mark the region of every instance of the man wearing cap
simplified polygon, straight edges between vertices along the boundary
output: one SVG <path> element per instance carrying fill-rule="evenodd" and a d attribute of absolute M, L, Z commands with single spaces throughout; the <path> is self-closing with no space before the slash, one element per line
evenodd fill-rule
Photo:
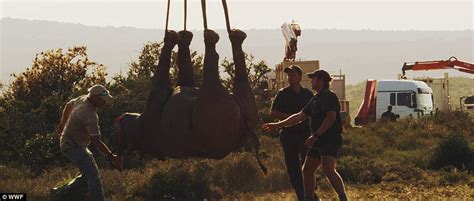
<path fill-rule="evenodd" d="M 121 159 L 111 152 L 101 139 L 101 136 L 97 112 L 97 108 L 104 106 L 106 102 L 110 101 L 112 97 L 104 86 L 100 85 L 95 85 L 88 89 L 88 95 L 84 95 L 77 98 L 73 99 L 67 103 L 64 109 L 61 121 L 55 132 L 60 135 L 60 148 L 63 154 L 80 168 L 81 175 L 73 181 L 78 182 L 84 178 L 87 182 L 91 200 L 105 200 L 99 176 L 97 165 L 91 151 L 86 147 L 92 142 L 101 153 L 111 160 L 114 165 L 120 168 Z"/>
<path fill-rule="evenodd" d="M 306 139 L 305 144 L 309 149 L 303 166 L 303 175 L 305 195 L 305 200 L 311 201 L 320 199 L 314 192 L 315 187 L 314 176 L 315 171 L 321 164 L 324 173 L 339 196 L 339 200 L 347 200 L 345 192 L 343 180 L 335 169 L 336 165 L 336 160 L 339 150 L 342 145 L 342 125 L 340 115 L 340 108 L 339 101 L 335 93 L 329 90 L 330 83 L 332 80 L 331 76 L 325 70 L 318 70 L 307 74 L 312 80 L 312 88 L 318 92 L 301 111 L 292 115 L 284 120 L 274 123 L 268 123 L 261 126 L 265 130 L 270 130 L 294 125 L 310 117 L 311 121 L 310 125 L 311 131 L 311 135 Z"/>
<path fill-rule="evenodd" d="M 304 196 L 303 179 L 301 169 L 307 150 L 304 144 L 305 140 L 310 134 L 309 126 L 307 120 L 291 126 L 282 128 L 280 132 L 280 141 L 284 152 L 285 162 L 291 185 L 294 189 L 299 201 L 304 201 Z M 297 66 L 285 67 L 284 72 L 287 73 L 287 79 L 290 85 L 278 91 L 272 105 L 270 115 L 275 119 L 282 120 L 287 118 L 293 114 L 299 112 L 309 101 L 314 94 L 308 89 L 301 86 L 302 73 L 302 69 Z"/>

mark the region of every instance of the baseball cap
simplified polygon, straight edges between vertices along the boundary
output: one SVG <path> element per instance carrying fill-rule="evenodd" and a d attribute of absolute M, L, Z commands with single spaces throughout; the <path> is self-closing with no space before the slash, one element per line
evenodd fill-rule
<path fill-rule="evenodd" d="M 109 94 L 109 92 L 103 85 L 97 84 L 88 89 L 89 95 L 89 96 L 96 95 L 103 99 L 103 100 L 108 101 L 112 100 L 113 97 Z"/>
<path fill-rule="evenodd" d="M 296 72 L 300 75 L 302 75 L 302 71 L 303 72 L 301 68 L 300 67 L 296 65 L 291 65 L 293 66 L 286 67 L 284 68 L 284 72 L 287 73 L 292 72 Z"/>
<path fill-rule="evenodd" d="M 325 80 L 330 81 L 328 82 L 332 81 L 332 78 L 328 72 L 324 70 L 315 70 L 315 71 L 308 73 L 307 74 L 308 77 L 312 79 L 315 77 L 320 78 L 318 79 L 323 78 Z"/>

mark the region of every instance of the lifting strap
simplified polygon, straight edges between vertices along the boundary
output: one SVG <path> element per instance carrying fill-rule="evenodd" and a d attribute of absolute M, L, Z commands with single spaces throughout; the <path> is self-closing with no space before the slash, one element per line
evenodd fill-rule
<path fill-rule="evenodd" d="M 222 2 L 224 10 L 226 25 L 227 31 L 230 35 L 231 28 L 230 27 L 230 23 L 228 11 L 227 4 L 226 0 L 222 0 Z"/>

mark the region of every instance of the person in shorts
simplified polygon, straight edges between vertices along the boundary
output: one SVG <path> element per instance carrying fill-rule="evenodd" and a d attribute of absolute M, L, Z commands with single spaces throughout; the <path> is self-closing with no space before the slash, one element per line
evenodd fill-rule
<path fill-rule="evenodd" d="M 318 92 L 303 109 L 298 113 L 292 115 L 286 119 L 275 123 L 266 123 L 261 127 L 266 131 L 290 126 L 302 121 L 310 117 L 310 121 L 311 135 L 305 140 L 305 146 L 309 148 L 305 160 L 303 167 L 303 176 L 305 195 L 305 200 L 309 201 L 320 200 L 314 191 L 316 185 L 314 175 L 316 169 L 321 165 L 325 175 L 338 195 L 341 201 L 347 200 L 343 181 L 336 169 L 336 160 L 338 157 L 338 153 L 342 145 L 342 126 L 340 114 L 340 108 L 339 101 L 335 93 L 329 89 L 332 78 L 325 70 L 317 70 L 307 74 L 312 80 L 312 88 Z"/>

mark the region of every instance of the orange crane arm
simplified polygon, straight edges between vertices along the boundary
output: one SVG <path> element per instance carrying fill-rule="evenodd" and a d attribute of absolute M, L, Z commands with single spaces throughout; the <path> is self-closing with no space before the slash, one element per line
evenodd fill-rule
<path fill-rule="evenodd" d="M 460 61 L 455 57 L 451 57 L 447 60 L 433 61 L 422 61 L 418 62 L 404 63 L 403 68 L 402 66 L 403 78 L 405 75 L 405 71 L 408 70 L 418 71 L 419 70 L 429 70 L 450 69 L 454 69 L 467 73 L 474 74 L 474 65 L 466 62 Z"/>

